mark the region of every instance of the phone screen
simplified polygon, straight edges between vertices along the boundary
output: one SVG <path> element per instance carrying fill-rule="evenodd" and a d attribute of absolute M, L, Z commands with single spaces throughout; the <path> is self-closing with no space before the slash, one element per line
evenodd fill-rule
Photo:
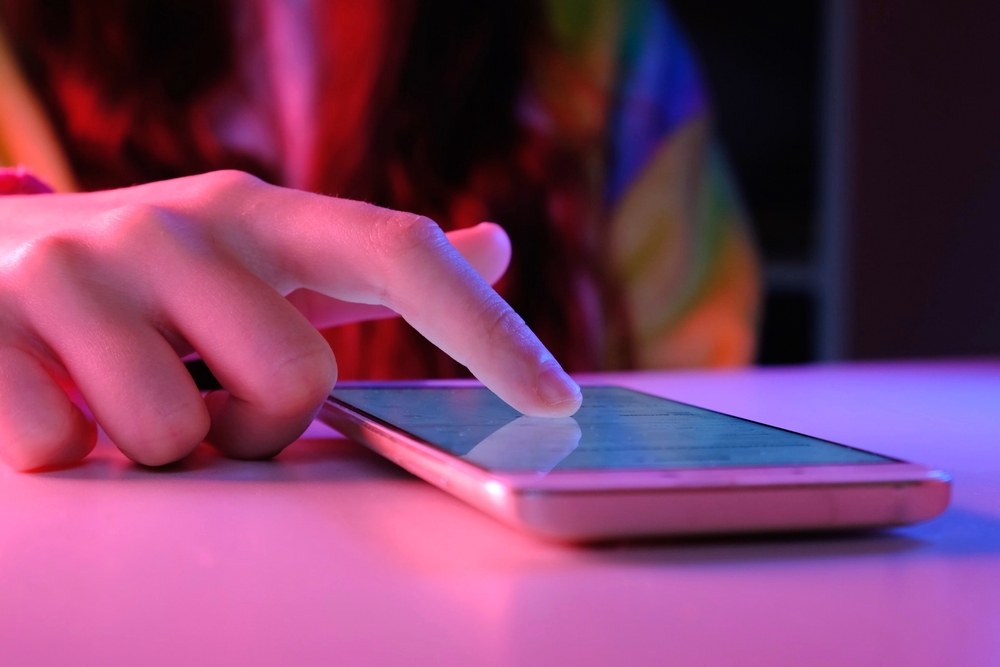
<path fill-rule="evenodd" d="M 557 419 L 525 417 L 483 387 L 352 387 L 334 389 L 332 397 L 371 417 L 482 468 L 498 472 L 536 472 L 542 474 L 555 470 L 634 469 L 638 470 L 716 467 L 791 466 L 895 463 L 893 459 L 705 409 L 617 387 L 583 387 L 583 405 L 573 417 Z"/>

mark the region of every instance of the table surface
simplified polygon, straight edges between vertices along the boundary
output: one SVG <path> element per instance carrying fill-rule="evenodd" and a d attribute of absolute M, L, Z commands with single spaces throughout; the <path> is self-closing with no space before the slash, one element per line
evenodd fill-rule
<path fill-rule="evenodd" d="M 636 543 L 587 548 L 552 545 L 517 533 L 318 425 L 272 462 L 236 462 L 219 458 L 206 448 L 176 466 L 158 470 L 136 467 L 103 442 L 85 463 L 69 470 L 29 475 L 0 470 L 0 664 L 221 664 L 594 665 L 1000 665 L 1000 361 L 968 363 L 847 365 L 735 371 L 612 375 L 596 378 L 942 468 L 954 474 L 953 505 L 941 518 L 919 526 L 875 533 L 813 537 Z"/>

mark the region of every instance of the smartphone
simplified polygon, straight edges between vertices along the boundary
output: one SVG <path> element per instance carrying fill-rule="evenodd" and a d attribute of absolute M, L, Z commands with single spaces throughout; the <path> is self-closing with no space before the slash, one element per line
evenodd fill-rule
<path fill-rule="evenodd" d="M 320 412 L 321 420 L 416 475 L 514 528 L 557 540 L 580 542 L 642 537 L 868 528 L 905 525 L 930 519 L 944 511 L 950 499 L 950 478 L 943 472 L 866 451 L 620 387 L 584 386 L 582 407 L 572 418 L 550 419 L 523 416 L 482 386 L 457 386 L 404 383 L 342 383 L 336 387 Z"/>

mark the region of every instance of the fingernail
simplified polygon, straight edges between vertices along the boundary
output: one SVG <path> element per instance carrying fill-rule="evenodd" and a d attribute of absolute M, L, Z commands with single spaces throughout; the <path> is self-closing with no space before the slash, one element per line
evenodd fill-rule
<path fill-rule="evenodd" d="M 553 406 L 580 400 L 581 396 L 580 386 L 555 363 L 546 363 L 537 377 L 537 391 L 541 399 L 549 405 Z"/>

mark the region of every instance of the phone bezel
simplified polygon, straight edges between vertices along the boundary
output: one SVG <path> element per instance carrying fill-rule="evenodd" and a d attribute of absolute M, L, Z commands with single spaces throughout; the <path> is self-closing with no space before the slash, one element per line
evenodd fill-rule
<path fill-rule="evenodd" d="M 496 493 L 582 492 L 627 490 L 652 490 L 748 487 L 832 486 L 898 483 L 918 483 L 928 481 L 951 481 L 946 473 L 883 455 L 890 461 L 861 464 L 835 464 L 784 466 L 677 468 L 651 470 L 629 469 L 553 470 L 545 474 L 488 470 L 468 462 L 427 441 L 331 395 L 321 411 L 321 419 L 335 428 L 343 424 L 334 411 L 381 441 L 388 440 L 395 447 L 385 447 L 361 437 L 369 446 L 419 476 L 440 478 L 440 486 L 456 473 L 485 485 L 492 483 Z M 347 382 L 340 386 L 370 388 L 473 387 L 482 386 L 468 381 L 415 382 Z M 692 406 L 734 418 L 801 435 L 793 431 L 698 406 Z M 833 444 L 867 452 L 856 447 L 818 438 Z M 625 387 L 618 387 L 658 398 L 662 397 Z M 418 456 L 414 459 L 405 456 L 406 451 Z M 685 405 L 689 403 L 668 399 Z"/>

